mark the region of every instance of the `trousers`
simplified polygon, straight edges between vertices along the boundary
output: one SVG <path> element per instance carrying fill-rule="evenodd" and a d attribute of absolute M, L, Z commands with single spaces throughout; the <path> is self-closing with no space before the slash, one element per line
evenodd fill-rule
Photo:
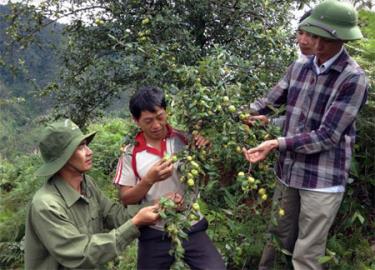
<path fill-rule="evenodd" d="M 294 270 L 322 270 L 322 266 L 319 262 L 319 258 L 325 255 L 326 243 L 329 230 L 332 225 L 342 201 L 344 192 L 336 193 L 332 193 L 318 192 L 288 187 L 279 182 L 276 187 L 273 199 L 274 203 L 285 210 L 285 215 L 278 218 L 276 226 L 271 225 L 269 232 L 279 239 L 283 249 L 290 253 Z M 276 253 L 276 249 L 273 243 L 269 241 L 264 248 L 259 265 L 259 270 L 268 270 L 274 268 Z"/>

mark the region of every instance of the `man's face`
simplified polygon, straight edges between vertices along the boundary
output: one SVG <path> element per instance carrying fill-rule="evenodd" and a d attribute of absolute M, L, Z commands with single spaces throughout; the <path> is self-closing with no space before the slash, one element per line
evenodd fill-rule
<path fill-rule="evenodd" d="M 312 34 L 313 41 L 314 39 L 315 44 L 314 48 L 316 57 L 317 57 L 320 65 L 338 53 L 343 45 L 343 41 L 339 40 L 335 40 L 317 36 L 313 35 Z"/>
<path fill-rule="evenodd" d="M 167 133 L 167 115 L 166 111 L 162 108 L 157 106 L 155 112 L 146 111 L 142 111 L 141 115 L 139 119 L 135 120 L 138 126 L 141 128 L 145 135 L 146 139 L 157 140 L 159 140 L 164 139 Z"/>
<path fill-rule="evenodd" d="M 314 52 L 315 40 L 313 39 L 311 34 L 299 29 L 297 32 L 297 42 L 299 46 L 301 53 L 305 55 L 314 55 Z"/>
<path fill-rule="evenodd" d="M 93 153 L 91 149 L 87 146 L 86 141 L 83 141 L 77 148 L 74 153 L 68 161 L 64 168 L 69 169 L 73 169 L 72 168 L 82 173 L 84 173 L 88 171 L 92 168 L 92 161 Z"/>

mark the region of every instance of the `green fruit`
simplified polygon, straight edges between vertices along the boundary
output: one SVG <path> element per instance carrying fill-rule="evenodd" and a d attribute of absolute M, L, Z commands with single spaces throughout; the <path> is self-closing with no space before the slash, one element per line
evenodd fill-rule
<path fill-rule="evenodd" d="M 266 194 L 266 190 L 264 188 L 260 188 L 258 191 L 259 196 L 260 195 L 262 195 Z"/>
<path fill-rule="evenodd" d="M 268 197 L 267 194 L 263 194 L 261 197 L 261 198 L 263 201 L 267 200 Z"/>
<path fill-rule="evenodd" d="M 188 157 L 187 155 L 187 159 L 188 161 L 192 161 L 193 159 L 193 157 L 189 155 Z"/>
<path fill-rule="evenodd" d="M 230 100 L 228 96 L 224 96 L 223 99 L 224 102 L 229 102 L 229 100 Z"/>
<path fill-rule="evenodd" d="M 166 153 L 163 158 L 164 161 L 168 161 L 170 158 L 171 157 L 169 153 Z"/>
<path fill-rule="evenodd" d="M 197 211 L 201 210 L 200 209 L 200 207 L 198 203 L 193 203 L 192 206 L 193 209 Z"/>
<path fill-rule="evenodd" d="M 191 187 L 194 186 L 195 182 L 194 179 L 190 178 L 187 180 L 187 185 Z"/>
<path fill-rule="evenodd" d="M 240 177 L 244 177 L 245 175 L 245 173 L 241 171 L 238 173 L 239 178 Z"/>
<path fill-rule="evenodd" d="M 255 181 L 254 177 L 250 176 L 248 178 L 248 182 L 251 184 L 253 184 Z"/>
<path fill-rule="evenodd" d="M 199 164 L 194 161 L 191 161 L 191 164 L 193 168 L 198 169 L 200 168 Z"/>
<path fill-rule="evenodd" d="M 142 25 L 146 25 L 146 24 L 150 23 L 150 19 L 148 18 L 146 18 L 142 20 Z"/>
<path fill-rule="evenodd" d="M 191 172 L 192 175 L 196 176 L 200 173 L 195 169 L 192 169 Z"/>
<path fill-rule="evenodd" d="M 96 19 L 95 20 L 96 25 L 98 25 L 99 26 L 104 24 L 104 21 L 98 18 Z"/>
<path fill-rule="evenodd" d="M 236 111 L 236 107 L 234 105 L 230 105 L 228 108 L 229 111 L 233 113 L 234 112 Z"/>
<path fill-rule="evenodd" d="M 199 219 L 200 218 L 196 215 L 192 213 L 189 215 L 189 220 L 191 221 L 195 221 Z"/>

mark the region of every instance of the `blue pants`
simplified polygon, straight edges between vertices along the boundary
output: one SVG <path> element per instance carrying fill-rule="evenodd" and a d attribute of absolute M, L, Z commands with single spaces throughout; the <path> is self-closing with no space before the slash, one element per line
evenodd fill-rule
<path fill-rule="evenodd" d="M 189 233 L 189 237 L 182 243 L 185 250 L 184 257 L 184 261 L 193 270 L 225 270 L 226 268 L 223 259 L 209 238 L 205 231 L 207 228 L 207 221 L 203 219 L 193 226 Z M 171 247 L 171 242 L 166 233 L 147 227 L 141 229 L 141 234 L 138 245 L 138 259 L 137 266 L 138 270 L 152 269 L 153 270 L 166 270 L 170 268 L 174 261 L 174 258 L 168 254 Z"/>

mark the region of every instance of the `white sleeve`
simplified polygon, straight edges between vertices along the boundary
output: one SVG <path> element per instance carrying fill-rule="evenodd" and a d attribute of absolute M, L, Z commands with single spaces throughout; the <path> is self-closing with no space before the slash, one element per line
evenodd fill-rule
<path fill-rule="evenodd" d="M 113 182 L 115 185 L 124 186 L 135 186 L 137 181 L 137 178 L 133 170 L 131 163 L 132 156 L 129 154 L 123 153 L 125 154 L 122 154 L 118 161 L 116 171 L 115 178 L 114 176 Z"/>

